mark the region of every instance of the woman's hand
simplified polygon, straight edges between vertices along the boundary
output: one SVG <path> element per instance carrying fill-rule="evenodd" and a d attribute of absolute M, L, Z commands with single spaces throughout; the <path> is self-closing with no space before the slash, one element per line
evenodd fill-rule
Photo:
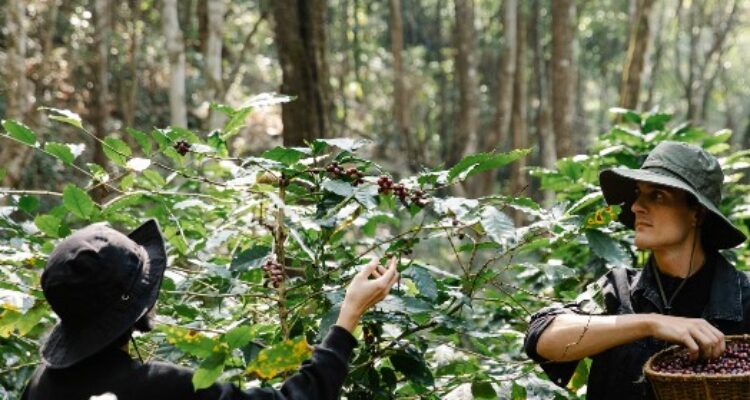
<path fill-rule="evenodd" d="M 374 258 L 371 262 L 364 267 L 359 273 L 357 273 L 349 285 L 344 299 L 336 325 L 346 329 L 351 333 L 358 323 L 362 315 L 371 307 L 386 297 L 392 286 L 398 279 L 399 274 L 397 270 L 397 258 L 391 258 L 388 264 L 388 268 L 378 265 L 378 259 Z M 376 279 L 369 279 L 371 275 Z"/>
<path fill-rule="evenodd" d="M 679 317 L 656 314 L 651 314 L 650 323 L 650 331 L 652 336 L 658 339 L 675 343 L 681 344 L 688 348 L 691 359 L 704 358 L 718 358 L 725 352 L 725 345 L 724 334 L 705 320 L 698 318 L 691 318 Z"/>

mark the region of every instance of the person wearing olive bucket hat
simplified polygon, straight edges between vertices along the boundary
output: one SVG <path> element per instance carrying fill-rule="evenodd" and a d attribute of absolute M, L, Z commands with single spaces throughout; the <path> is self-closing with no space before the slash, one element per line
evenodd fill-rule
<path fill-rule="evenodd" d="M 593 285 L 595 296 L 571 304 L 546 307 L 531 317 L 524 344 L 526 353 L 540 365 L 554 383 L 564 387 L 572 377 L 579 361 L 587 357 L 592 358 L 587 389 L 587 399 L 649 399 L 655 396 L 642 371 L 646 359 L 671 343 L 686 346 L 692 358 L 716 358 L 725 351 L 724 335 L 750 333 L 750 282 L 746 274 L 735 269 L 718 251 L 741 245 L 746 237 L 719 209 L 724 176 L 717 159 L 699 147 L 667 140 L 655 146 L 639 169 L 614 168 L 602 171 L 599 176 L 602 191 L 607 204 L 621 206 L 620 221 L 635 232 L 635 246 L 643 250 L 650 250 L 648 261 L 642 269 L 614 267 Z M 596 304 L 595 298 L 603 300 L 602 304 Z"/>
<path fill-rule="evenodd" d="M 134 330 L 149 331 L 153 323 L 153 311 L 167 263 L 165 243 L 156 221 L 149 220 L 127 236 L 103 224 L 90 225 L 74 233 L 58 244 L 51 254 L 41 278 L 41 284 L 45 297 L 61 321 L 54 327 L 40 350 L 43 362 L 34 372 L 22 396 L 22 400 L 87 400 L 93 396 L 110 394 L 121 400 L 173 399 L 177 400 L 204 399 L 337 399 L 347 373 L 349 360 L 357 343 L 351 333 L 365 311 L 384 298 L 398 278 L 395 258 L 391 259 L 387 268 L 377 264 L 376 258 L 355 275 L 348 288 L 336 323 L 306 363 L 277 390 L 272 388 L 258 388 L 243 390 L 230 383 L 218 384 L 196 391 L 192 388 L 192 370 L 166 363 L 137 361 L 131 358 L 127 349 Z"/>

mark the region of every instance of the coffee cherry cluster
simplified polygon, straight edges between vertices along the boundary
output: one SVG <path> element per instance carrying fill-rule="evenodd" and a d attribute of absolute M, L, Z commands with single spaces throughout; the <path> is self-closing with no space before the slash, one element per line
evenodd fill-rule
<path fill-rule="evenodd" d="M 191 144 L 185 140 L 178 140 L 173 146 L 173 147 L 177 152 L 178 153 L 183 156 L 188 153 L 191 149 Z"/>
<path fill-rule="evenodd" d="M 268 259 L 262 267 L 263 271 L 267 274 L 271 282 L 276 289 L 284 281 L 284 273 L 283 266 L 271 259 Z"/>
<path fill-rule="evenodd" d="M 378 179 L 377 183 L 378 185 L 378 193 L 381 194 L 388 194 L 390 193 L 392 189 L 394 184 L 390 177 L 389 177 L 385 175 L 381 175 Z"/>
<path fill-rule="evenodd" d="M 428 201 L 423 190 L 416 189 L 410 192 L 403 184 L 395 184 L 390 177 L 384 175 L 379 177 L 378 182 L 377 180 L 379 194 L 388 194 L 393 193 L 394 196 L 398 197 L 402 204 L 408 205 L 408 199 L 415 205 L 420 208 L 422 208 L 427 205 Z"/>
<path fill-rule="evenodd" d="M 344 168 L 334 161 L 329 164 L 326 168 L 326 171 L 330 174 L 336 179 L 340 179 L 344 178 L 349 180 L 355 186 L 364 183 L 364 174 L 355 167 Z"/>
<path fill-rule="evenodd" d="M 700 359 L 694 361 L 689 359 L 687 353 L 683 353 L 655 360 L 652 366 L 653 370 L 659 372 L 689 375 L 704 374 L 716 374 L 729 375 L 750 374 L 750 343 L 732 342 L 728 342 L 726 346 L 726 350 L 722 356 L 716 359 L 710 359 L 706 360 Z"/>

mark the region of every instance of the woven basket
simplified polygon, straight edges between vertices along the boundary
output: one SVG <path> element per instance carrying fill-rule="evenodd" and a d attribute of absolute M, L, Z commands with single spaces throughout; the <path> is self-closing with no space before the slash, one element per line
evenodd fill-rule
<path fill-rule="evenodd" d="M 679 346 L 672 346 L 651 356 L 644 366 L 644 373 L 651 383 L 657 399 L 662 400 L 731 400 L 750 399 L 750 373 L 735 375 L 713 374 L 699 374 L 693 375 L 659 372 L 652 370 L 652 364 L 657 358 L 666 357 L 684 350 Z M 725 337 L 727 343 L 732 342 L 750 342 L 750 335 L 732 335 Z"/>

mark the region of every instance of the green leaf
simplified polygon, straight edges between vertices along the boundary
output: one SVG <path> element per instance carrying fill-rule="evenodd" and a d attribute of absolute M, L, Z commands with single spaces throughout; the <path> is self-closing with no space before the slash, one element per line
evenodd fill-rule
<path fill-rule="evenodd" d="M 69 110 L 65 109 L 61 109 L 45 107 L 40 107 L 40 109 L 50 111 L 53 115 L 48 116 L 50 119 L 65 123 L 71 125 L 83 130 L 81 117 L 77 114 Z"/>
<path fill-rule="evenodd" d="M 519 159 L 527 155 L 531 149 L 516 149 L 506 153 L 480 153 L 470 155 L 464 158 L 449 170 L 448 175 L 448 181 L 453 182 L 456 178 L 463 180 L 471 176 L 484 171 L 501 167 Z"/>
<path fill-rule="evenodd" d="M 61 223 L 60 219 L 54 216 L 50 215 L 38 215 L 34 220 L 35 224 L 40 231 L 50 237 L 54 237 L 55 238 L 59 237 L 59 231 Z"/>
<path fill-rule="evenodd" d="M 280 146 L 266 151 L 262 153 L 261 157 L 272 160 L 280 162 L 286 165 L 290 165 L 295 163 L 304 156 L 306 156 L 304 152 L 297 149 L 281 147 Z"/>
<path fill-rule="evenodd" d="M 198 331 L 180 327 L 170 326 L 163 325 L 156 328 L 165 333 L 168 343 L 172 344 L 183 351 L 200 358 L 208 358 L 214 353 L 213 349 L 216 344 L 212 339 L 207 337 Z"/>
<path fill-rule="evenodd" d="M 255 335 L 250 326 L 239 326 L 229 331 L 224 334 L 224 340 L 228 345 L 230 349 L 233 349 L 243 347 L 249 343 Z"/>
<path fill-rule="evenodd" d="M 527 398 L 527 392 L 526 387 L 521 385 L 514 381 L 512 386 L 511 393 L 511 399 L 514 400 L 526 400 Z"/>
<path fill-rule="evenodd" d="M 585 234 L 591 249 L 595 254 L 604 259 L 611 264 L 617 266 L 630 266 L 630 258 L 626 250 L 615 240 L 608 235 L 598 230 L 589 229 L 585 231 Z"/>
<path fill-rule="evenodd" d="M 574 390 L 576 390 L 582 387 L 588 382 L 589 371 L 587 363 L 585 360 L 581 360 L 578 364 L 573 375 L 570 380 L 568 386 Z"/>
<path fill-rule="evenodd" d="M 101 182 L 105 182 L 109 181 L 109 175 L 103 167 L 97 164 L 93 163 L 86 163 L 87 167 L 92 174 L 95 180 Z"/>
<path fill-rule="evenodd" d="M 666 123 L 672 119 L 672 115 L 668 113 L 656 113 L 648 115 L 642 124 L 641 131 L 644 133 L 649 133 L 653 131 L 660 131 L 665 129 Z"/>
<path fill-rule="evenodd" d="M 340 196 L 345 197 L 351 196 L 353 194 L 354 190 L 353 186 L 350 183 L 339 180 L 326 180 L 321 184 L 321 188 L 328 191 L 332 192 Z"/>
<path fill-rule="evenodd" d="M 131 128 L 126 128 L 126 132 L 133 137 L 142 149 L 144 153 L 148 155 L 152 150 L 152 145 L 150 140 L 148 134 L 139 130 Z"/>
<path fill-rule="evenodd" d="M 271 250 L 269 246 L 257 245 L 235 254 L 231 262 L 230 269 L 233 271 L 237 271 L 241 272 L 253 268 L 260 268 L 264 259 L 270 254 Z"/>
<path fill-rule="evenodd" d="M 6 175 L 6 171 L 5 168 L 0 168 L 0 185 L 3 182 Z"/>
<path fill-rule="evenodd" d="M 3 120 L 2 123 L 3 126 L 10 136 L 22 142 L 31 146 L 36 146 L 37 138 L 35 133 L 27 126 L 22 123 L 12 120 Z"/>
<path fill-rule="evenodd" d="M 427 366 L 423 357 L 423 356 L 413 349 L 408 347 L 407 349 L 398 351 L 397 353 L 390 356 L 391 363 L 396 370 L 402 373 L 405 377 L 411 381 L 422 385 L 429 386 L 434 385 L 434 379 L 431 372 Z"/>
<path fill-rule="evenodd" d="M 257 357 L 247 366 L 247 373 L 255 374 L 262 379 L 270 379 L 284 372 L 297 370 L 304 361 L 310 358 L 312 351 L 311 347 L 307 343 L 305 337 L 303 336 L 294 339 L 290 339 L 270 347 L 261 350 Z"/>
<path fill-rule="evenodd" d="M 253 109 L 252 107 L 247 107 L 237 110 L 232 110 L 229 121 L 225 125 L 220 137 L 222 140 L 226 140 L 237 134 L 246 124 L 246 120 L 248 116 L 252 113 Z"/>
<path fill-rule="evenodd" d="M 626 121 L 631 122 L 635 124 L 641 124 L 641 118 L 639 114 L 631 110 L 619 107 L 612 107 L 609 111 L 614 114 L 619 115 Z"/>
<path fill-rule="evenodd" d="M 125 167 L 127 162 L 127 157 L 131 156 L 132 152 L 129 146 L 123 141 L 119 139 L 111 137 L 105 138 L 102 146 L 105 154 L 110 160 L 121 167 Z"/>
<path fill-rule="evenodd" d="M 437 286 L 431 274 L 424 268 L 414 264 L 404 271 L 403 275 L 412 279 L 414 282 L 421 295 L 431 300 L 437 300 L 438 292 Z"/>
<path fill-rule="evenodd" d="M 95 204 L 88 194 L 83 190 L 72 184 L 65 185 L 63 192 L 63 204 L 68 210 L 81 219 L 88 219 L 94 210 Z"/>
<path fill-rule="evenodd" d="M 317 139 L 313 142 L 321 143 L 325 143 L 327 145 L 334 146 L 346 151 L 353 152 L 364 146 L 369 145 L 372 141 L 364 139 L 338 138 L 333 138 L 329 139 Z"/>
<path fill-rule="evenodd" d="M 18 202 L 18 207 L 22 210 L 28 213 L 32 213 L 38 208 L 40 203 L 38 198 L 33 196 L 22 196 Z"/>
<path fill-rule="evenodd" d="M 193 385 L 196 390 L 206 388 L 212 385 L 221 374 L 223 372 L 226 358 L 226 353 L 222 352 L 216 352 L 202 362 L 193 374 L 192 381 Z"/>
<path fill-rule="evenodd" d="M 491 239 L 499 244 L 504 245 L 511 239 L 515 238 L 515 227 L 513 221 L 504 213 L 493 207 L 487 206 L 482 212 L 481 218 L 480 222 L 485 231 Z"/>
<path fill-rule="evenodd" d="M 59 143 L 51 142 L 47 142 L 45 145 L 44 150 L 60 160 L 65 164 L 68 165 L 72 164 L 75 159 L 75 157 L 71 150 L 67 145 Z"/>
<path fill-rule="evenodd" d="M 491 383 L 491 382 L 484 380 L 474 380 L 471 385 L 471 391 L 474 399 L 478 399 L 483 400 L 483 399 L 492 400 L 497 400 L 498 396 Z"/>

